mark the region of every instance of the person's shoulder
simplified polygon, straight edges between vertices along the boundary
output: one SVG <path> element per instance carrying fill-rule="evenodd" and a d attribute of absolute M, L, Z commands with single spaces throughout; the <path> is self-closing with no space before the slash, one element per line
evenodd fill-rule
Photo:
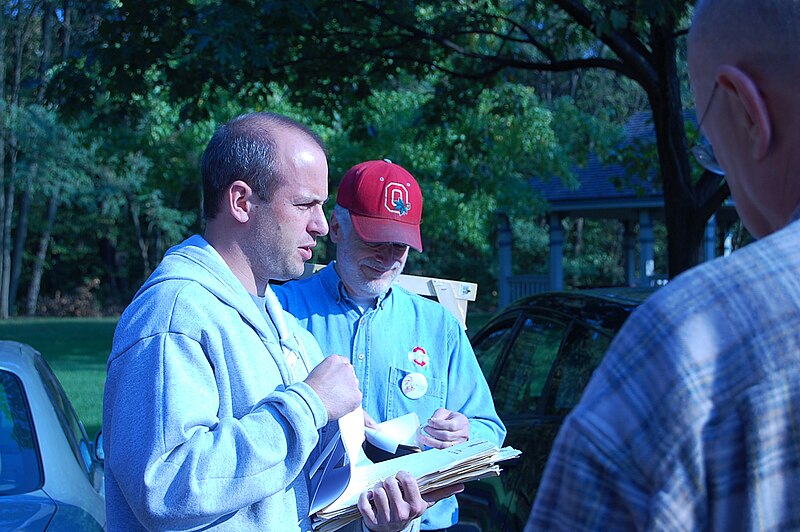
<path fill-rule="evenodd" d="M 329 275 L 328 269 L 333 267 L 329 265 L 318 272 L 301 278 L 289 280 L 279 284 L 271 284 L 272 289 L 282 302 L 288 297 L 311 290 L 319 288 L 322 284 L 328 274 Z"/>
<path fill-rule="evenodd" d="M 167 279 L 151 285 L 141 290 L 126 309 L 122 316 L 121 321 L 135 321 L 141 324 L 146 323 L 162 323 L 164 328 L 168 327 L 166 323 L 174 318 L 187 314 L 205 315 L 208 310 L 220 301 L 208 288 L 201 283 L 191 279 L 177 278 Z"/>
<path fill-rule="evenodd" d="M 189 279 L 166 279 L 141 289 L 122 314 L 115 329 L 114 342 L 114 351 L 124 351 L 144 338 L 173 332 L 180 333 L 184 330 L 183 322 L 197 320 L 197 316 L 208 316 L 211 308 L 219 300 L 199 283 Z"/>
<path fill-rule="evenodd" d="M 742 300 L 751 299 L 750 308 L 757 308 L 756 300 L 769 299 L 786 290 L 792 290 L 787 284 L 796 284 L 785 273 L 800 268 L 800 221 L 789 227 L 737 250 L 730 255 L 702 263 L 676 276 L 665 286 L 659 289 L 642 304 L 640 309 L 671 309 L 673 314 L 679 314 L 686 309 L 701 310 L 705 308 L 716 309 L 740 305 Z M 682 312 L 688 316 L 692 313 Z"/>
<path fill-rule="evenodd" d="M 277 284 L 271 284 L 276 293 L 280 291 L 285 292 L 301 291 L 312 285 L 320 283 L 321 278 L 319 273 L 308 276 L 290 280 Z"/>
<path fill-rule="evenodd" d="M 427 318 L 433 318 L 437 320 L 444 320 L 449 324 L 459 325 L 456 317 L 439 302 L 408 290 L 395 282 L 392 286 L 392 295 L 398 304 L 412 307 L 418 310 L 418 314 L 423 315 Z"/>
<path fill-rule="evenodd" d="M 433 309 L 436 307 L 443 310 L 445 309 L 437 302 L 409 290 L 400 285 L 396 280 L 392 285 L 392 295 L 399 301 L 401 301 L 411 305 Z"/>
<path fill-rule="evenodd" d="M 291 280 L 281 284 L 270 284 L 279 302 L 284 309 L 291 311 L 297 311 L 297 305 L 307 305 L 318 298 L 308 298 L 310 292 L 318 291 L 321 286 L 317 273 L 312 276 L 300 279 Z"/>
<path fill-rule="evenodd" d="M 723 257 L 698 265 L 675 277 L 665 286 L 658 289 L 633 311 L 615 337 L 601 365 L 601 373 L 630 374 L 637 372 L 666 381 L 679 381 L 703 368 L 714 375 L 716 366 L 728 367 L 735 362 L 743 342 L 772 335 L 778 327 L 786 327 L 787 308 L 796 308 L 800 295 L 800 288 L 785 270 L 796 271 L 791 265 L 771 259 L 770 242 L 759 241 Z M 749 360 L 754 361 L 759 357 L 753 352 Z"/>
<path fill-rule="evenodd" d="M 269 283 L 278 298 L 282 301 L 286 298 L 298 293 L 305 291 L 312 285 L 318 282 L 314 275 L 306 278 L 290 280 L 279 284 L 277 283 Z"/>
<path fill-rule="evenodd" d="M 203 297 L 207 294 L 210 295 L 209 291 L 201 283 L 196 280 L 187 278 L 172 278 L 167 277 L 152 280 L 146 283 L 138 292 L 128 307 L 143 306 L 154 306 L 168 308 L 168 301 L 174 301 L 179 298 L 184 299 L 190 299 L 193 297 Z"/>

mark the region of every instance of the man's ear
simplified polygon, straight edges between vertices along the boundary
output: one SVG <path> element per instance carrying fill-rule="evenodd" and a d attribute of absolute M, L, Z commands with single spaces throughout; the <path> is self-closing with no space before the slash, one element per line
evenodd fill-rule
<path fill-rule="evenodd" d="M 331 215 L 329 223 L 329 237 L 332 242 L 336 244 L 340 243 L 341 237 L 341 225 L 337 218 L 335 210 L 334 210 Z"/>
<path fill-rule="evenodd" d="M 772 125 L 766 102 L 759 88 L 751 77 L 739 68 L 729 65 L 723 65 L 718 69 L 717 80 L 720 86 L 728 95 L 731 99 L 736 120 L 741 120 L 747 129 L 752 156 L 757 160 L 763 159 L 766 155 L 770 146 L 772 138 Z"/>
<path fill-rule="evenodd" d="M 243 181 L 237 180 L 232 183 L 228 189 L 227 200 L 226 205 L 234 219 L 241 223 L 246 223 L 249 219 L 253 205 L 250 200 L 254 194 L 250 186 Z"/>

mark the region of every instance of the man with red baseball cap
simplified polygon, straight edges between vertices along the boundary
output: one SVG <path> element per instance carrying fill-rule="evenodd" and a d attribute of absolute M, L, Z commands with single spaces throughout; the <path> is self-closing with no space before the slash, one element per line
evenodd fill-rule
<path fill-rule="evenodd" d="M 423 247 L 420 233 L 423 199 L 419 184 L 407 170 L 388 160 L 373 160 L 358 164 L 347 172 L 340 183 L 330 225 L 331 240 L 336 244 L 336 260 L 315 275 L 274 288 L 281 305 L 297 318 L 318 340 L 324 355 L 338 354 L 350 358 L 361 386 L 363 410 L 378 423 L 413 412 L 423 421 L 418 434 L 419 443 L 426 448 L 445 448 L 470 439 L 484 439 L 502 446 L 506 431 L 496 412 L 489 389 L 467 337 L 457 319 L 440 304 L 407 291 L 394 283 L 403 270 L 411 247 L 421 253 Z M 421 530 L 447 529 L 459 520 L 455 496 L 440 501 L 422 516 Z"/>
<path fill-rule="evenodd" d="M 365 242 L 375 243 L 390 242 L 402 243 L 422 252 L 420 229 L 423 202 L 421 190 L 415 178 L 402 167 L 386 159 L 380 161 L 369 161 L 356 165 L 346 173 L 339 187 L 337 198 L 337 204 L 350 212 L 353 227 L 359 237 Z"/>

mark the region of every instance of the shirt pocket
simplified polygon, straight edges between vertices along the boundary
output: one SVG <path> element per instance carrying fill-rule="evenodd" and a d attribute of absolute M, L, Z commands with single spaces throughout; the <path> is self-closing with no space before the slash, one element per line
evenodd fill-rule
<path fill-rule="evenodd" d="M 422 422 L 430 417 L 436 409 L 445 406 L 445 393 L 443 380 L 431 376 L 425 373 L 420 373 L 426 377 L 428 387 L 424 395 L 416 399 L 411 399 L 404 394 L 402 383 L 404 378 L 413 372 L 395 367 L 390 367 L 389 376 L 386 419 L 391 419 L 412 412 L 416 412 Z"/>

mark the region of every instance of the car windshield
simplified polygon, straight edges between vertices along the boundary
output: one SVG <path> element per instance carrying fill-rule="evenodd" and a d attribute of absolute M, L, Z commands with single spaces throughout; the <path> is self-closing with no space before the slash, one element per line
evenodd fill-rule
<path fill-rule="evenodd" d="M 42 475 L 31 415 L 22 385 L 16 376 L 6 371 L 0 371 L 0 495 L 6 495 L 29 492 L 39 488 L 42 482 Z"/>

